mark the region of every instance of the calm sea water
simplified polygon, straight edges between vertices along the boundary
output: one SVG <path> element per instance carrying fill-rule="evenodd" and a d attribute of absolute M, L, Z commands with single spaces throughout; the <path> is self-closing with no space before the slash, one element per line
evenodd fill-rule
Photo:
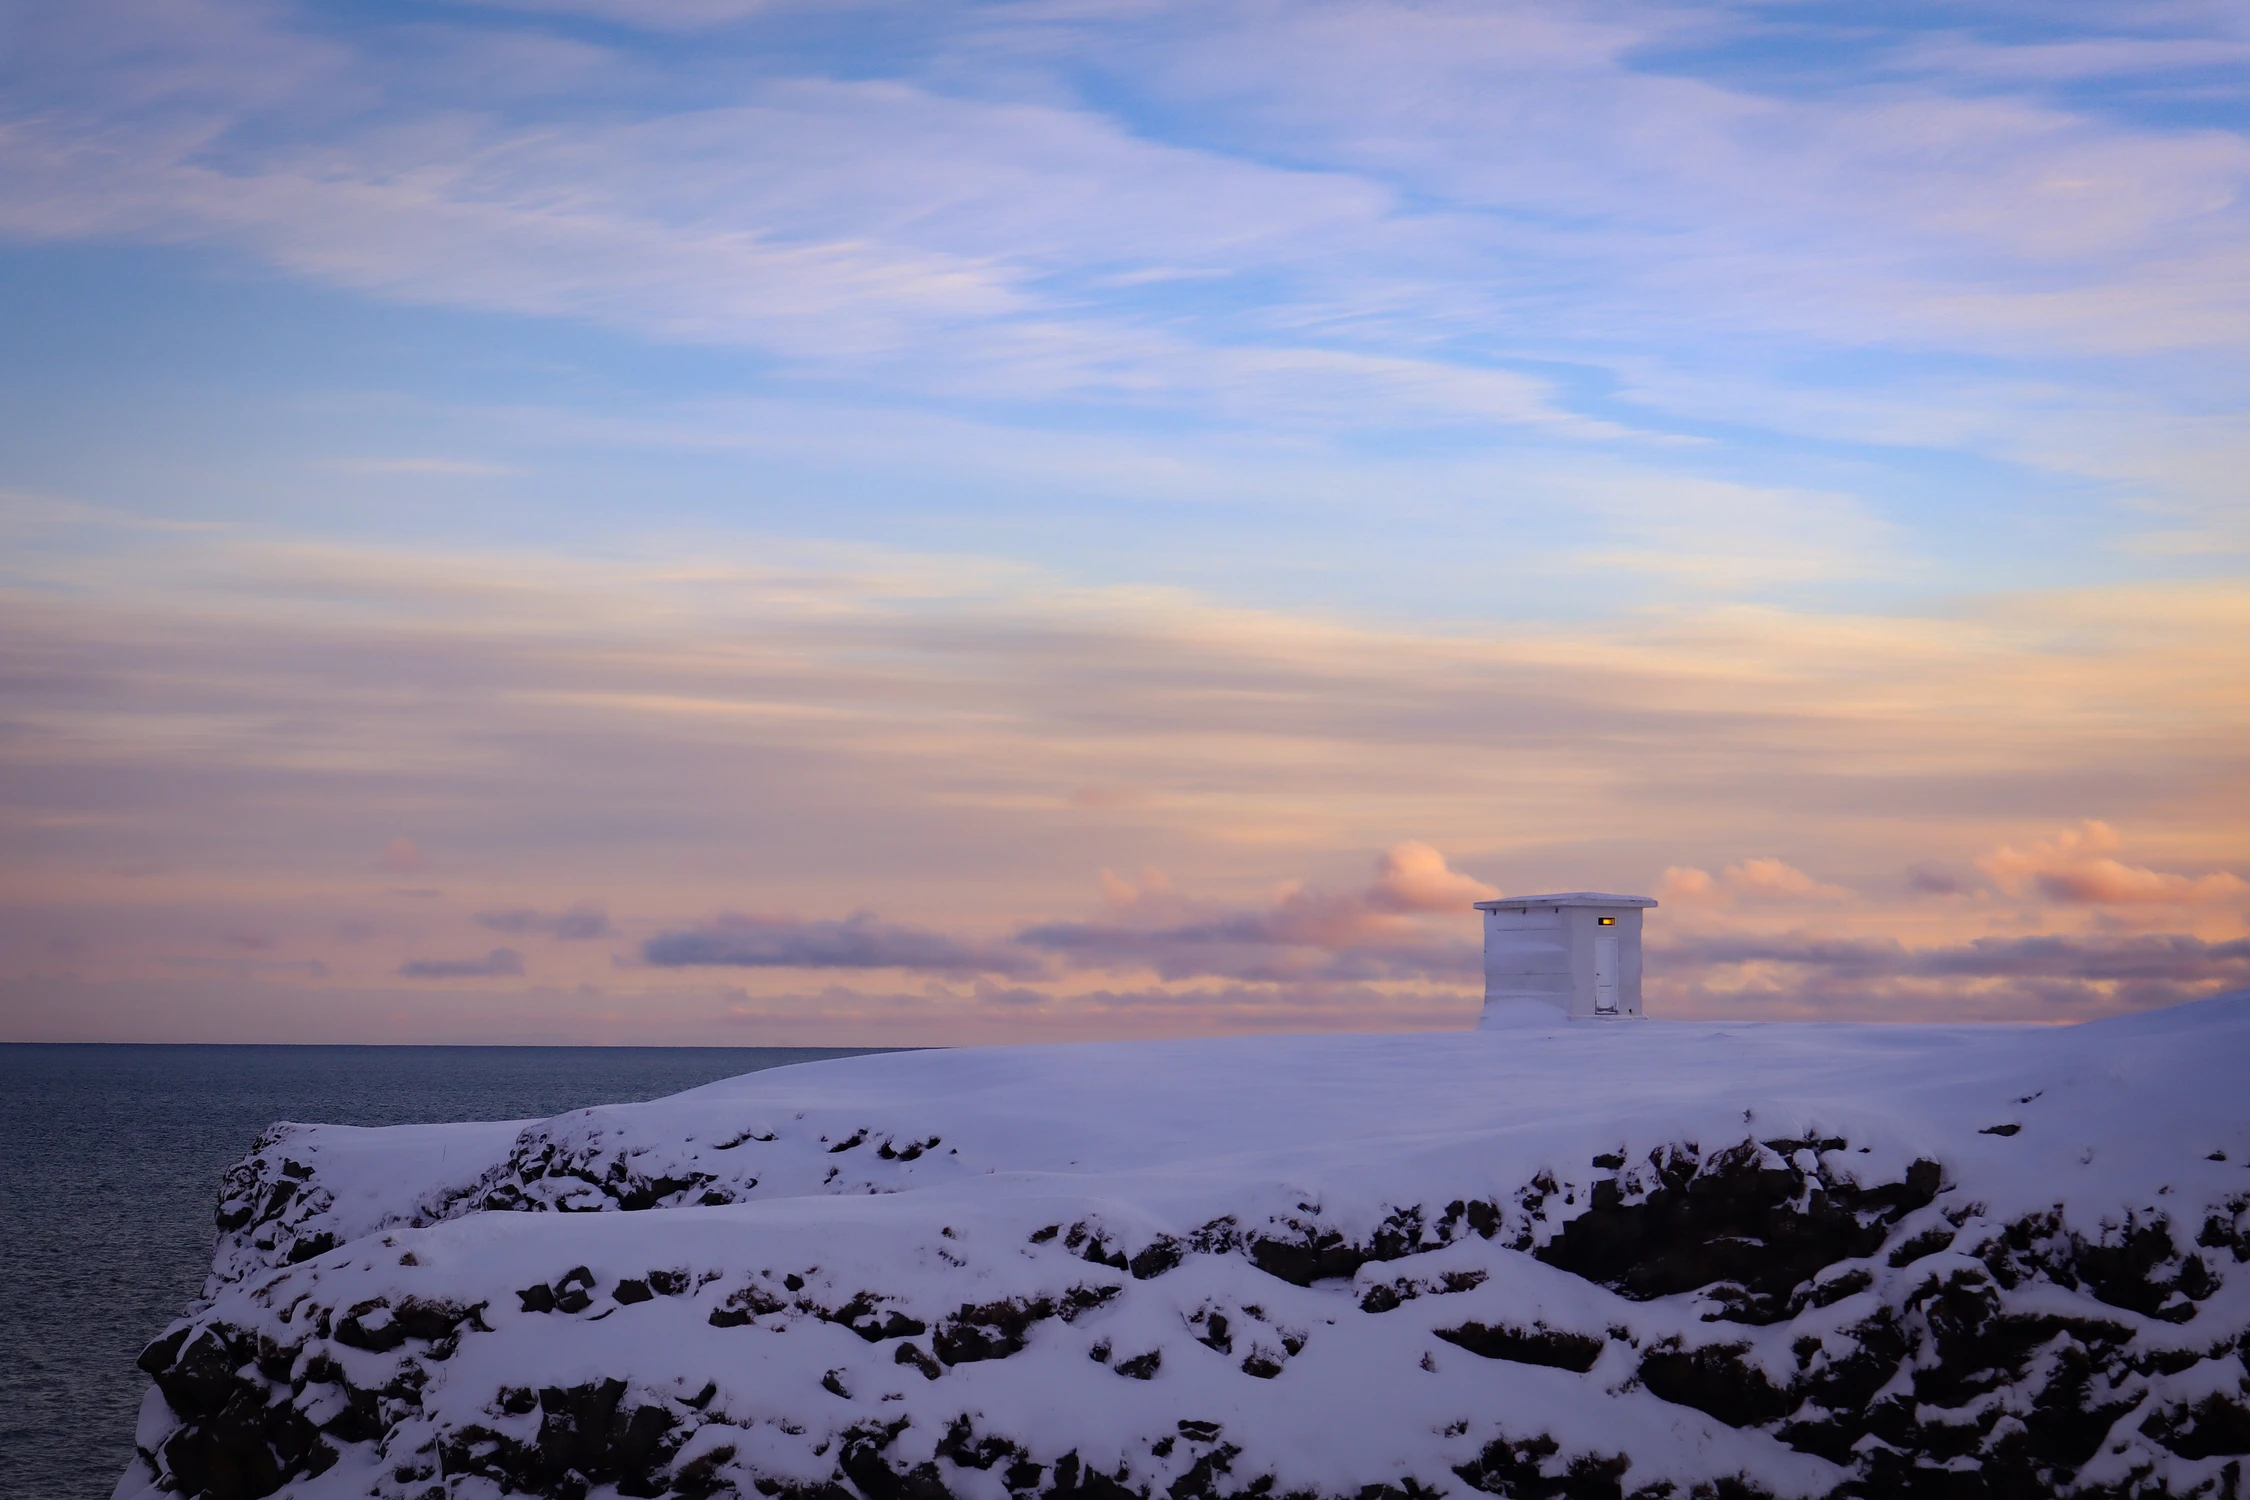
<path fill-rule="evenodd" d="M 735 1074 L 853 1052 L 815 1049 L 627 1048 L 102 1046 L 0 1044 L 0 1496 L 10 1500 L 106 1500 L 127 1462 L 146 1379 L 133 1364 L 142 1346 L 185 1308 L 208 1268 L 219 1177 L 269 1123 L 283 1119 L 364 1125 L 542 1117 L 591 1104 L 653 1098 Z"/>

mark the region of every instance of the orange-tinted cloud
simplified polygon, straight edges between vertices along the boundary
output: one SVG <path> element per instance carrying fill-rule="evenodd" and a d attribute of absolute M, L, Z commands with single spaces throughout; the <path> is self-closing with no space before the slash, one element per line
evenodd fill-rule
<path fill-rule="evenodd" d="M 2091 905 L 2196 905 L 2250 899 L 2250 883 L 2225 870 L 2190 876 L 2126 864 L 2111 856 L 2123 846 L 2121 836 L 2107 823 L 2087 818 L 2075 829 L 2064 829 L 2051 839 L 2021 847 L 2001 846 L 1976 862 L 2004 892 L 2016 896 L 2035 894 L 2054 902 Z"/>
<path fill-rule="evenodd" d="M 1376 879 L 1365 894 L 1371 909 L 1399 912 L 1456 914 L 1477 901 L 1497 898 L 1502 892 L 1490 884 L 1449 868 L 1445 855 L 1427 843 L 1410 840 L 1395 844 L 1378 859 Z"/>
<path fill-rule="evenodd" d="M 1290 881 L 1262 907 L 1194 900 L 1178 895 L 1163 877 L 1150 871 L 1135 884 L 1104 871 L 1105 912 L 1099 921 L 1038 923 L 1019 932 L 1017 941 L 1081 969 L 1152 972 L 1169 981 L 1213 977 L 1247 981 L 1352 981 L 1460 979 L 1479 973 L 1481 961 L 1464 936 L 1472 902 L 1499 894 L 1493 886 L 1451 869 L 1443 853 L 1420 841 L 1402 841 L 1378 856 L 1373 881 L 1358 891 L 1332 892 Z M 1427 916 L 1453 916 L 1451 928 L 1418 920 Z"/>
<path fill-rule="evenodd" d="M 1842 938 L 1793 933 L 1770 936 L 1719 934 L 1670 942 L 1650 957 L 1650 971 L 1659 977 L 1660 1001 L 1742 1011 L 1745 1000 L 1780 1015 L 1817 1015 L 1832 1007 L 1878 998 L 1902 1014 L 1920 1019 L 1996 1018 L 2074 1020 L 2128 1008 L 2166 1005 L 2250 986 L 2250 937 L 2212 943 L 2185 933 L 1999 936 L 1913 947 L 1892 938 Z"/>
<path fill-rule="evenodd" d="M 788 1030 L 800 1042 L 1135 1033 L 1135 1027 L 1353 1024 L 1339 986 L 1386 998 L 1368 1017 L 1473 1016 L 1480 968 L 1469 900 L 1501 888 L 1651 890 L 1651 993 L 1671 1015 L 1765 1005 L 1769 981 L 1820 1015 L 1925 1015 L 1974 990 L 1989 1016 L 2045 1014 L 2027 979 L 1663 958 L 1666 944 L 1818 920 L 1821 938 L 1947 950 L 1990 937 L 2093 937 L 2097 921 L 2219 946 L 2243 933 L 2237 879 L 2250 845 L 2239 748 L 2250 726 L 2250 594 L 2230 588 L 2022 597 L 1931 620 L 1820 617 L 1735 608 L 1557 628 L 1430 632 L 1122 590 L 1069 590 L 964 562 L 895 557 L 798 570 L 706 559 L 694 567 L 256 545 L 217 537 L 116 554 L 45 589 L 0 591 L 0 670 L 11 683 L 0 767 L 15 795 L 0 814 L 0 983 L 12 975 L 141 988 L 143 1035 L 191 1035 L 194 1018 L 266 1009 L 273 1039 L 339 1035 L 295 1026 L 328 996 L 475 991 L 484 1038 L 600 1036 L 597 1007 L 493 1009 L 495 996 L 609 991 L 655 1035 L 691 1039 L 715 989 L 832 998 L 831 1031 Z M 864 957 L 913 957 L 909 935 L 953 945 L 918 980 L 998 983 L 986 1015 L 972 987 L 904 1013 L 805 986 L 821 929 L 747 932 L 676 917 L 716 909 L 884 914 Z M 292 962 L 172 1011 L 179 966 L 228 931 L 269 935 Z M 1897 876 L 1919 862 L 1982 885 L 1974 857 L 2001 848 L 2031 902 L 1916 899 Z M 2067 825 L 2095 798 L 2167 858 L 2029 845 L 2016 830 Z M 723 963 L 638 963 L 635 945 L 652 931 L 697 935 Z M 549 935 L 520 976 L 493 972 L 486 947 L 519 931 Z M 368 877 L 369 857 L 393 839 L 447 875 Z M 2081 1007 L 2126 1007 L 2156 989 L 2093 980 Z M 67 1036 L 72 1019 L 0 1015 L 12 1035 Z M 419 997 L 398 1010 L 435 1036 L 466 1033 Z M 1072 1010 L 1097 987 L 1184 998 Z M 1076 895 L 1101 867 L 1171 871 L 1112 879 L 1098 907 Z M 606 933 L 570 915 L 596 889 L 617 916 Z M 2100 905 L 2082 898 L 2150 890 L 2191 902 Z M 439 860 L 401 836 L 447 829 Z M 2226 982 L 2214 968 L 2172 992 Z"/>
<path fill-rule="evenodd" d="M 1684 904 L 1837 902 L 1851 899 L 1855 893 L 1842 886 L 1826 883 L 1777 858 L 1757 857 L 1726 867 L 1717 877 L 1698 867 L 1668 867 L 1659 880 L 1656 892 L 1660 900 Z"/>

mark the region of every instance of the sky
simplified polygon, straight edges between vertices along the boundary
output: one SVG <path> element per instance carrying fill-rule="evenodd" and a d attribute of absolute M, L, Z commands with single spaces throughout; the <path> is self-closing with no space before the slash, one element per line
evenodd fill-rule
<path fill-rule="evenodd" d="M 1682 1018 L 2073 1021 L 2250 986 L 2250 15 L 2231 3 L 1758 4 L 764 0 L 0 1 L 0 1040 L 916 1045 L 1472 1024 L 1482 989 L 1472 900 L 1560 889 L 1649 893 L 1648 1008 Z"/>

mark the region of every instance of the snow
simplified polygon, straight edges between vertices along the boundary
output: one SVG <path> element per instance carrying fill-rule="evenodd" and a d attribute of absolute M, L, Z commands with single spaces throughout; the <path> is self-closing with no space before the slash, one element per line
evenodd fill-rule
<path fill-rule="evenodd" d="M 554 1423 L 507 1394 L 625 1382 L 624 1409 L 658 1405 L 672 1424 L 672 1473 L 709 1454 L 705 1473 L 745 1494 L 859 1479 L 838 1466 L 857 1443 L 899 1473 L 928 1462 L 954 1495 L 1007 1496 L 1011 1461 L 963 1462 L 964 1444 L 998 1436 L 1057 1485 L 1064 1455 L 1139 1492 L 1231 1493 L 1270 1476 L 1272 1493 L 1356 1494 L 1368 1485 L 1451 1489 L 1492 1443 L 1552 1439 L 1557 1457 L 1623 1455 L 1625 1490 L 1746 1476 L 1776 1495 L 1823 1495 L 1848 1476 L 1838 1463 L 1649 1390 L 1653 1353 L 1721 1348 L 1783 1387 L 1818 1359 L 1844 1356 L 1869 1317 L 1988 1267 L 1978 1248 L 2041 1214 L 2091 1244 L 2164 1223 L 2184 1255 L 2208 1217 L 2240 1215 L 2250 1184 L 2250 996 L 2073 1028 L 1545 1021 L 1458 1034 L 1320 1036 L 896 1053 L 765 1070 L 657 1101 L 496 1125 L 276 1128 L 229 1184 L 239 1227 L 221 1236 L 204 1301 L 179 1327 L 223 1329 L 279 1352 L 269 1388 L 321 1427 L 357 1392 L 384 1392 L 380 1437 L 332 1441 L 341 1458 L 285 1494 L 422 1496 L 472 1430 L 533 1447 Z M 1743 1143 L 1763 1170 L 1874 1190 L 1936 1161 L 1943 1186 L 1891 1225 L 1880 1251 L 1821 1267 L 1813 1283 L 1839 1289 L 1769 1324 L 1729 1320 L 1710 1287 L 1636 1299 L 1541 1257 L 1603 1191 L 1630 1205 L 1656 1190 L 1665 1155 L 1691 1147 L 1704 1163 Z M 2243 1388 L 2229 1340 L 2250 1325 L 2250 1278 L 2225 1251 L 2203 1253 L 2215 1287 L 2140 1313 L 2036 1276 L 2005 1292 L 2006 1308 L 2122 1327 L 2141 1356 L 2172 1352 L 2082 1478 L 2152 1472 L 2183 1489 L 2220 1462 L 2181 1456 L 2139 1431 L 2150 1413 Z M 1480 1354 L 1440 1335 L 1473 1324 L 1590 1340 L 1585 1370 Z M 1404 1250 L 1330 1276 L 1281 1275 L 1258 1244 L 1367 1246 L 1404 1231 Z M 385 1326 L 408 1304 L 477 1309 L 450 1348 Z M 979 1359 L 964 1339 L 1010 1340 L 971 1310 L 1033 1306 L 1018 1347 Z M 583 1267 L 584 1306 L 530 1311 L 524 1289 L 555 1288 Z M 140 1441 L 153 1454 L 179 1424 L 153 1393 Z M 156 1492 L 145 1460 L 120 1481 L 120 1500 Z M 501 1493 L 454 1466 L 445 1494 Z M 1909 1240 L 1952 1241 L 1893 1266 Z"/>

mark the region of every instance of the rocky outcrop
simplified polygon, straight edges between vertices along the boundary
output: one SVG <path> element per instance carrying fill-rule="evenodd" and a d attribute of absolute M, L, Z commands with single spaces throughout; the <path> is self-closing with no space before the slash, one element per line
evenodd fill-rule
<path fill-rule="evenodd" d="M 2049 1213 L 1998 1223 L 1950 1189 L 1942 1162 L 1915 1160 L 1897 1181 L 1862 1184 L 1848 1175 L 1852 1146 L 1841 1140 L 1668 1144 L 1632 1166 L 1614 1156 L 1569 1190 L 1549 1171 L 1524 1184 L 1509 1209 L 1469 1198 L 1399 1209 L 1358 1238 L 1307 1213 L 1247 1228 L 1231 1217 L 1134 1246 L 1086 1221 L 1033 1229 L 1022 1243 L 1051 1266 L 1104 1272 L 1043 1292 L 916 1310 L 874 1287 L 827 1295 L 804 1274 L 658 1268 L 606 1282 L 582 1265 L 513 1292 L 515 1316 L 598 1321 L 653 1302 L 689 1301 L 710 1328 L 778 1331 L 806 1318 L 893 1348 L 889 1363 L 934 1384 L 959 1367 L 1017 1357 L 1047 1324 L 1068 1326 L 1204 1262 L 1238 1292 L 1181 1312 L 1178 1333 L 1254 1380 L 1274 1380 L 1313 1337 L 1262 1306 L 1257 1284 L 1310 1288 L 1358 1275 L 1336 1315 L 1378 1322 L 1427 1306 L 1432 1337 L 1478 1360 L 1611 1377 L 1610 1389 L 1641 1392 L 1834 1464 L 1837 1496 L 2233 1495 L 2250 1442 L 2244 1325 L 2203 1312 L 2250 1254 L 2241 1200 L 2214 1204 L 2185 1244 L 2171 1219 L 2130 1217 L 2090 1234 Z M 290 1337 L 210 1319 L 173 1329 L 142 1357 L 178 1424 L 146 1458 L 167 1489 L 207 1500 L 256 1500 L 361 1448 L 377 1454 L 377 1494 L 435 1498 L 458 1475 L 490 1480 L 505 1492 L 578 1500 L 604 1485 L 625 1496 L 811 1493 L 737 1462 L 758 1407 L 715 1399 L 716 1384 L 664 1392 L 623 1379 L 493 1389 L 474 1420 L 428 1419 L 421 1392 L 467 1341 L 493 1336 L 487 1305 L 407 1298 L 327 1302 L 308 1294 L 280 1314 Z M 966 1493 L 954 1476 L 971 1469 L 1028 1496 L 1265 1495 L 1258 1455 L 1219 1439 L 1220 1422 L 1187 1417 L 1147 1448 L 1150 1467 L 1095 1468 L 999 1413 L 960 1411 L 928 1457 L 900 1459 L 901 1426 L 862 1425 L 837 1434 L 820 1492 L 882 1500 Z M 1396 1494 L 1441 1493 L 1451 1480 L 1495 1495 L 1618 1496 L 1670 1493 L 1626 1484 L 1629 1459 L 1534 1434 L 1494 1440 L 1447 1472 L 1400 1476 Z M 1580 1326 L 1504 1316 L 1509 1263 L 1532 1259 L 1608 1293 L 1621 1321 Z M 1106 1338 L 1088 1352 L 1118 1374 L 1145 1380 L 1166 1367 L 1161 1348 L 1119 1353 Z M 2213 1467 L 2201 1488 L 2171 1490 L 2144 1459 L 2160 1452 Z M 1443 1252 L 1483 1262 L 1417 1273 L 1414 1259 Z M 828 1389 L 849 1400 L 854 1376 L 830 1369 Z M 1742 1475 L 1710 1493 L 1765 1493 Z M 1670 1308 L 1663 1322 L 1635 1320 L 1632 1305 Z M 2099 1464 L 2136 1444 L 2143 1462 Z"/>

